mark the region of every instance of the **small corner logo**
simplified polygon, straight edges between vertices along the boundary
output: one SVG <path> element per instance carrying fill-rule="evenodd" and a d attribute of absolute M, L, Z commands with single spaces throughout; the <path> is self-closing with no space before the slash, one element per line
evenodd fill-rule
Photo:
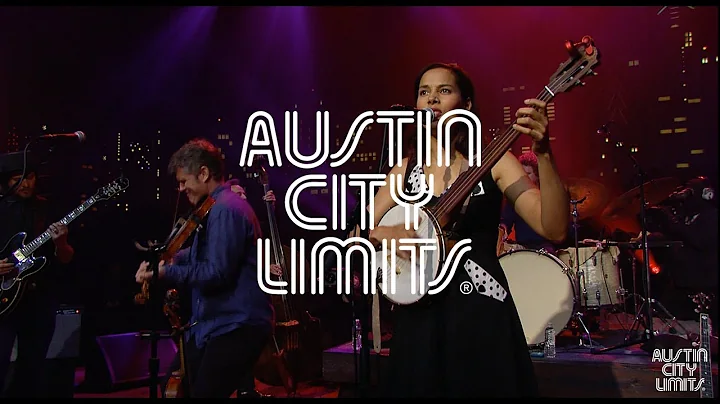
<path fill-rule="evenodd" d="M 690 348 L 676 349 L 661 349 L 657 348 L 653 350 L 652 363 L 661 363 L 661 369 L 662 377 L 656 377 L 655 387 L 658 392 L 698 392 L 703 386 L 705 381 L 700 372 L 699 363 L 708 359 L 708 354 L 707 350 L 703 348 L 695 349 Z"/>

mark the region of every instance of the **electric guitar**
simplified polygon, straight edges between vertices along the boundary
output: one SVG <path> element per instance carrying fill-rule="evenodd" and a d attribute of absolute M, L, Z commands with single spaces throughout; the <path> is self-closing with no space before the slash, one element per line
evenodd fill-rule
<path fill-rule="evenodd" d="M 713 378 L 711 366 L 711 346 L 710 341 L 712 333 L 712 328 L 711 321 L 708 314 L 704 313 L 700 313 L 700 337 L 699 348 L 704 349 L 705 354 L 699 354 L 700 366 L 700 374 L 704 381 L 701 387 L 700 394 L 700 398 L 713 398 Z"/>
<path fill-rule="evenodd" d="M 471 166 L 459 176 L 451 188 L 447 189 L 432 208 L 421 207 L 418 211 L 420 223 L 416 232 L 420 238 L 434 241 L 433 245 L 412 266 L 410 261 L 379 250 L 375 256 L 379 274 L 383 274 L 386 281 L 391 282 L 384 296 L 393 303 L 400 305 L 408 305 L 417 303 L 426 296 L 433 285 L 439 282 L 444 275 L 446 261 L 453 259 L 451 252 L 455 241 L 447 238 L 445 230 L 453 221 L 454 213 L 484 176 L 501 158 L 521 134 L 510 125 L 503 133 L 495 137 L 488 146 L 482 148 L 480 158 L 481 166 Z M 548 102 L 558 94 L 586 84 L 581 79 L 595 74 L 592 68 L 599 64 L 599 54 L 590 36 L 584 36 L 579 44 L 566 41 L 565 46 L 570 55 L 569 59 L 562 63 L 536 98 L 543 101 Z M 406 207 L 398 205 L 388 211 L 381 219 L 377 226 L 395 226 L 405 223 Z M 392 274 L 388 268 L 395 268 L 395 293 L 392 292 Z"/>
<path fill-rule="evenodd" d="M 31 277 L 40 271 L 47 264 L 47 258 L 43 256 L 37 257 L 33 255 L 39 248 L 52 239 L 49 229 L 25 245 L 27 236 L 25 232 L 18 233 L 9 239 L 0 252 L 0 259 L 7 259 L 15 265 L 15 271 L 0 276 L 0 318 L 9 314 L 16 306 L 20 300 L 27 284 Z M 126 178 L 121 177 L 101 188 L 92 196 L 65 216 L 59 222 L 67 225 L 99 201 L 108 200 L 128 188 L 130 182 Z"/>

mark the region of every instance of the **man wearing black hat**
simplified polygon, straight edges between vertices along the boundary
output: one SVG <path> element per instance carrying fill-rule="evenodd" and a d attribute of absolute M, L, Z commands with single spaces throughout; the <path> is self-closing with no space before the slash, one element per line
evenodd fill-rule
<path fill-rule="evenodd" d="M 47 378 L 45 371 L 45 358 L 54 333 L 57 304 L 53 291 L 53 283 L 50 277 L 55 276 L 53 267 L 55 263 L 66 264 L 72 260 L 74 251 L 67 241 L 68 228 L 60 222 L 47 225 L 48 201 L 36 194 L 36 168 L 29 153 L 24 179 L 22 175 L 24 163 L 23 152 L 0 155 L 0 194 L 4 194 L 0 203 L 0 245 L 4 246 L 11 237 L 20 232 L 27 232 L 27 242 L 33 239 L 46 230 L 50 232 L 54 243 L 47 243 L 36 252 L 36 256 L 45 256 L 48 260 L 46 266 L 32 278 L 32 282 L 26 285 L 21 300 L 12 312 L 0 319 L 0 396 L 40 396 L 47 395 L 45 389 Z M 17 337 L 18 346 L 13 383 L 8 383 L 7 379 L 11 354 Z M 0 275 L 6 275 L 16 269 L 6 258 L 0 257 Z"/>

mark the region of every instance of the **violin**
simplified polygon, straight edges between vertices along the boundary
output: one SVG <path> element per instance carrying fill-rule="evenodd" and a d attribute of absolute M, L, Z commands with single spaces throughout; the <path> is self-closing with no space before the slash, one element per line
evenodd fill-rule
<path fill-rule="evenodd" d="M 164 394 L 165 398 L 183 398 L 188 397 L 185 387 L 186 370 L 185 361 L 183 329 L 182 323 L 179 314 L 179 295 L 176 289 L 171 289 L 166 294 L 165 303 L 163 307 L 164 314 L 166 315 L 173 329 L 173 333 L 179 335 L 178 342 L 178 350 L 180 362 L 180 367 L 178 371 L 173 371 L 168 380 L 164 390 Z"/>
<path fill-rule="evenodd" d="M 159 260 L 170 262 L 175 255 L 179 251 L 195 230 L 199 228 L 202 222 L 216 201 L 208 195 L 201 204 L 190 214 L 188 218 L 182 218 L 178 219 L 169 237 L 160 253 Z M 150 282 L 146 280 L 142 285 L 141 292 L 135 295 L 135 304 L 144 304 L 150 299 Z"/>

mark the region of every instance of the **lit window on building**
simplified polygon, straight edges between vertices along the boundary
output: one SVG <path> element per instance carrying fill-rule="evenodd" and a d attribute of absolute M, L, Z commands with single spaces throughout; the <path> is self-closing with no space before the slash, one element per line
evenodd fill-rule
<path fill-rule="evenodd" d="M 639 60 L 631 60 L 628 62 L 628 66 L 632 67 L 635 66 L 639 66 Z"/>
<path fill-rule="evenodd" d="M 707 57 L 703 57 L 701 60 L 702 65 L 703 64 L 705 64 L 709 63 L 709 59 Z"/>
<path fill-rule="evenodd" d="M 669 101 L 672 98 L 669 96 L 660 96 L 659 98 L 658 96 L 658 101 L 661 102 Z"/>
<path fill-rule="evenodd" d="M 704 149 L 694 149 L 690 151 L 691 156 L 692 155 L 695 155 L 704 154 Z"/>
<path fill-rule="evenodd" d="M 685 35 L 685 47 L 691 47 L 692 45 L 692 32 L 686 32 Z"/>
<path fill-rule="evenodd" d="M 674 133 L 685 133 L 689 130 L 686 128 L 676 128 L 675 130 L 674 128 Z"/>
<path fill-rule="evenodd" d="M 554 102 L 552 102 L 547 104 L 547 110 L 548 120 L 550 121 L 554 121 L 555 119 L 555 106 Z"/>
<path fill-rule="evenodd" d="M 674 122 L 683 122 L 687 120 L 687 117 L 675 117 L 674 120 Z"/>
<path fill-rule="evenodd" d="M 503 109 L 503 122 L 506 126 L 507 125 L 511 124 L 512 121 L 511 116 L 511 110 L 509 106 L 504 106 Z"/>
<path fill-rule="evenodd" d="M 630 150 L 631 153 L 636 153 L 638 152 L 638 148 L 636 147 L 631 147 Z"/>
<path fill-rule="evenodd" d="M 676 166 L 676 168 L 689 168 L 689 164 L 687 163 L 677 163 Z"/>

